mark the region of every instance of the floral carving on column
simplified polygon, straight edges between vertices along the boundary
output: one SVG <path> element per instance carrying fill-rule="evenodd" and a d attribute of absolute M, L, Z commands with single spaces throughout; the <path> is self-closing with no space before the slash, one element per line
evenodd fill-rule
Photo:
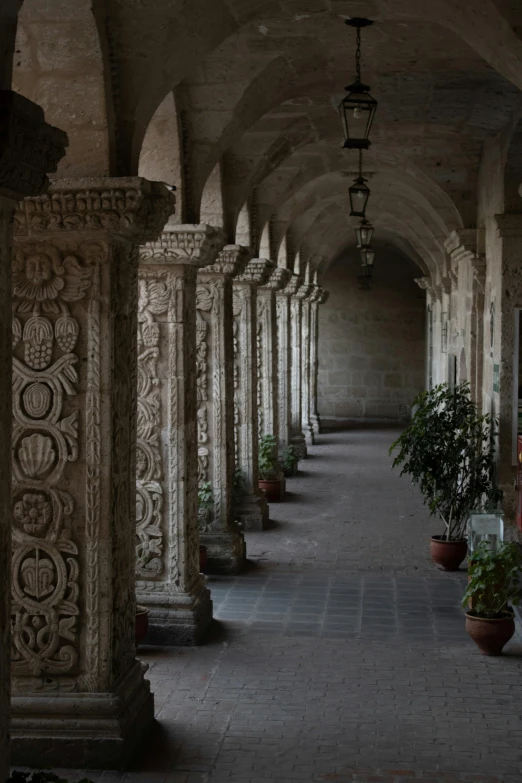
<path fill-rule="evenodd" d="M 244 558 L 244 541 L 231 515 L 231 505 L 234 464 L 234 387 L 233 320 L 232 277 L 243 271 L 247 258 L 234 244 L 222 249 L 215 263 L 199 270 L 197 290 L 198 390 L 198 473 L 200 486 L 208 481 L 211 486 L 213 500 L 212 507 L 200 526 L 201 540 L 208 550 L 208 566 L 211 572 L 224 573 L 238 572 Z"/>
<path fill-rule="evenodd" d="M 321 432 L 321 426 L 320 415 L 318 409 L 318 351 L 319 329 L 318 311 L 319 305 L 327 301 L 329 295 L 327 291 L 316 284 L 315 290 L 311 297 L 310 310 L 310 420 L 315 436 Z"/>
<path fill-rule="evenodd" d="M 173 208 L 173 198 L 163 186 L 136 178 L 62 181 L 52 185 L 49 194 L 21 202 L 15 216 L 15 266 L 13 282 L 14 390 L 13 455 L 13 619 L 14 747 L 27 764 L 37 765 L 43 751 L 50 764 L 72 762 L 73 739 L 87 736 L 73 760 L 81 765 L 113 763 L 131 752 L 124 742 L 132 722 L 152 720 L 152 699 L 139 662 L 135 660 L 134 615 L 136 437 L 138 244 L 157 235 Z M 102 715 L 113 722 L 112 738 L 104 737 Z M 66 720 L 66 712 L 73 709 L 75 721 Z M 67 705 L 59 695 L 68 692 Z"/>
<path fill-rule="evenodd" d="M 11 271 L 12 241 L 12 218 L 17 202 L 25 197 L 39 195 L 48 185 L 47 175 L 55 171 L 58 163 L 65 153 L 67 138 L 65 133 L 45 123 L 42 109 L 25 98 L 9 90 L 1 90 L 0 95 L 0 356 L 0 364 L 5 369 L 3 386 L 0 390 L 0 427 L 2 434 L 0 441 L 0 781 L 8 777 L 10 699 L 10 667 L 9 653 L 11 645 L 11 570 L 12 506 L 11 483 L 12 449 L 10 435 L 12 424 L 12 403 L 10 370 L 12 363 L 12 282 Z M 18 512 L 28 526 L 48 525 L 51 512 L 48 501 L 29 497 Z M 28 395 L 32 403 L 38 407 L 38 391 L 34 389 Z M 15 339 L 18 343 L 22 336 L 16 332 Z M 33 526 L 34 532 L 44 529 Z"/>
<path fill-rule="evenodd" d="M 138 341 L 138 453 L 136 483 L 137 497 L 137 595 L 139 603 L 148 606 L 150 612 L 148 641 L 160 644 L 193 644 L 198 642 L 211 621 L 213 605 L 199 570 L 199 536 L 197 512 L 197 473 L 205 482 L 208 460 L 201 458 L 198 472 L 197 415 L 205 410 L 201 403 L 207 396 L 206 382 L 202 370 L 206 362 L 207 350 L 205 322 L 196 311 L 196 270 L 214 259 L 222 242 L 222 232 L 207 225 L 174 225 L 167 228 L 157 241 L 141 248 Z M 204 434 L 209 425 L 202 422 Z"/>
<path fill-rule="evenodd" d="M 280 438 L 278 415 L 278 337 L 276 303 L 276 292 L 285 287 L 291 276 L 291 271 L 277 266 L 271 268 L 268 280 L 257 289 L 258 367 L 258 386 L 259 436 L 270 434 L 275 436 L 278 442 Z"/>
<path fill-rule="evenodd" d="M 40 677 L 40 688 L 57 687 L 50 675 L 74 672 L 78 657 L 79 632 L 79 580 L 78 547 L 71 532 L 75 503 L 68 489 L 69 467 L 79 457 L 77 385 L 79 356 L 75 349 L 81 330 L 75 305 L 87 297 L 103 250 L 95 243 L 82 248 L 81 255 L 44 243 L 16 249 L 13 270 L 13 515 L 14 519 L 12 573 L 13 605 L 13 673 Z"/>
<path fill-rule="evenodd" d="M 294 273 L 284 270 L 291 275 L 283 289 L 276 291 L 276 305 L 278 352 L 278 366 L 277 370 L 278 382 L 278 403 L 279 441 L 280 448 L 285 448 L 291 441 L 291 389 L 292 377 L 291 373 L 292 363 L 291 321 L 290 304 L 291 299 L 302 283 L 302 277 Z"/>

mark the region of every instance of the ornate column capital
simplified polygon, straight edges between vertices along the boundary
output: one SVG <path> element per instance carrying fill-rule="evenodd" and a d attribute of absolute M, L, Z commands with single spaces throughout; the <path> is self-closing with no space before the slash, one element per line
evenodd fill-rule
<path fill-rule="evenodd" d="M 294 296 L 304 282 L 302 276 L 295 273 L 291 273 L 291 276 L 287 283 L 285 287 L 278 292 L 280 294 L 286 296 Z"/>
<path fill-rule="evenodd" d="M 265 259 L 259 259 L 251 259 L 246 266 L 241 274 L 237 275 L 234 280 L 234 283 L 239 282 L 260 285 L 267 281 L 271 271 L 271 262 Z"/>
<path fill-rule="evenodd" d="M 68 142 L 67 135 L 62 131 L 46 123 L 42 108 L 20 95 L 8 90 L 0 90 L 0 195 L 16 201 L 28 196 L 36 196 L 48 187 L 48 173 L 55 172 L 59 161 L 63 158 Z"/>
<path fill-rule="evenodd" d="M 183 225 L 167 226 L 156 240 L 148 242 L 140 248 L 140 264 L 161 264 L 166 265 L 185 264 L 197 267 L 202 267 L 213 264 L 219 251 L 225 243 L 225 237 L 221 230 L 212 226 L 204 224 L 181 224 Z"/>
<path fill-rule="evenodd" d="M 414 281 L 418 286 L 421 290 L 425 290 L 430 297 L 433 298 L 436 296 L 433 283 L 431 276 L 422 276 L 424 277 L 415 278 Z"/>
<path fill-rule="evenodd" d="M 313 296 L 315 292 L 314 290 L 315 286 L 311 283 L 302 283 L 295 295 L 299 299 L 306 301 L 310 301 Z"/>
<path fill-rule="evenodd" d="M 46 236 L 89 235 L 105 232 L 122 237 L 136 243 L 142 244 L 157 238 L 175 207 L 175 196 L 164 184 L 137 177 L 119 178 L 90 178 L 58 180 L 51 184 L 48 193 L 39 196 L 27 198 L 18 204 L 14 217 L 14 232 L 16 237 L 42 238 L 44 231 Z"/>
<path fill-rule="evenodd" d="M 290 270 L 277 266 L 271 268 L 270 274 L 268 279 L 261 287 L 262 290 L 267 290 L 280 291 L 286 286 L 292 274 Z"/>
<path fill-rule="evenodd" d="M 317 286 L 318 292 L 318 298 L 314 301 L 316 301 L 320 304 L 325 304 L 328 299 L 331 293 L 320 286 Z"/>
<path fill-rule="evenodd" d="M 239 245 L 225 245 L 219 253 L 215 262 L 211 265 L 205 268 L 205 272 L 234 277 L 238 276 L 245 268 L 249 260 L 249 254 L 247 249 Z"/>

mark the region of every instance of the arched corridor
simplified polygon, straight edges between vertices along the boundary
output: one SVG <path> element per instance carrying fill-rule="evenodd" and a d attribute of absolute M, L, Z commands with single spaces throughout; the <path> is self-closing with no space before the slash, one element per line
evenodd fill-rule
<path fill-rule="evenodd" d="M 267 532 L 247 534 L 251 567 L 239 577 L 209 577 L 217 620 L 208 643 L 198 648 L 142 648 L 140 656 L 149 665 L 158 721 L 147 743 L 128 773 L 63 772 L 74 780 L 84 774 L 97 783 L 250 783 L 268 781 L 316 783 L 332 780 L 344 783 L 402 783 L 411 779 L 488 783 L 520 781 L 520 749 L 513 739 L 522 736 L 520 665 L 522 639 L 517 634 L 502 660 L 481 657 L 464 631 L 460 603 L 466 573 L 442 574 L 428 558 L 426 535 L 434 527 L 411 484 L 390 471 L 388 448 L 398 429 L 369 425 L 327 429 L 310 451 L 300 476 L 290 480 L 289 501 L 272 506 L 274 522 Z"/>
<path fill-rule="evenodd" d="M 104 783 L 291 783 L 327 780 L 396 783 L 402 778 L 495 774 L 505 783 L 521 778 L 518 640 L 499 661 L 480 659 L 464 632 L 460 605 L 467 574 L 440 574 L 427 556 L 430 545 L 467 551 L 467 512 L 487 509 L 509 546 L 488 552 L 521 560 L 507 581 L 512 589 L 492 618 L 512 630 L 511 604 L 522 568 L 522 4 L 505 0 L 215 0 L 0 0 L 0 778 L 9 783 L 11 767 L 87 770 Z M 447 523 L 448 541 L 428 542 L 433 528 L 418 494 L 390 468 L 389 444 L 412 417 L 418 392 L 446 387 L 450 407 L 469 383 L 469 411 L 481 415 L 470 451 L 417 441 L 431 467 L 431 490 L 457 483 L 475 488 Z M 442 434 L 462 436 L 462 419 L 454 419 Z M 452 464 L 458 466 L 441 481 L 435 470 Z"/>

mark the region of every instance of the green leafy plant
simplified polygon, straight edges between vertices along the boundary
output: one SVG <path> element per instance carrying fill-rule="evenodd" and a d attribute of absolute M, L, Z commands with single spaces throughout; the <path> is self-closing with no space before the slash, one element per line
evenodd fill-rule
<path fill-rule="evenodd" d="M 290 477 L 295 475 L 299 461 L 299 455 L 294 445 L 290 444 L 283 450 L 281 457 L 281 465 L 284 471 L 284 475 Z"/>
<path fill-rule="evenodd" d="M 468 566 L 469 582 L 461 604 L 465 607 L 471 606 L 474 614 L 484 618 L 497 618 L 510 611 L 510 607 L 518 605 L 520 601 L 520 577 L 522 565 L 522 557 L 520 547 L 513 542 L 505 543 L 497 550 L 492 550 L 487 541 L 482 541 L 474 551 Z"/>
<path fill-rule="evenodd" d="M 414 415 L 408 426 L 390 448 L 390 454 L 398 448 L 398 453 L 393 462 L 393 467 L 401 466 L 401 474 L 410 475 L 414 484 L 418 485 L 431 515 L 439 514 L 445 525 L 444 540 L 460 540 L 464 538 L 466 524 L 469 512 L 492 504 L 494 496 L 494 422 L 491 416 L 478 414 L 476 404 L 470 399 L 469 383 L 464 383 L 452 389 L 446 384 L 439 385 L 432 390 L 421 394 L 414 401 Z"/>
<path fill-rule="evenodd" d="M 15 770 L 7 780 L 6 783 L 68 783 L 67 780 L 58 776 L 54 773 L 50 771 L 40 771 L 28 772 Z M 84 778 L 77 782 L 80 783 L 93 783 L 89 778 Z"/>
<path fill-rule="evenodd" d="M 281 465 L 277 458 L 277 441 L 275 436 L 267 434 L 260 439 L 259 444 L 258 460 L 259 470 L 259 476 L 261 480 L 277 480 L 281 478 L 283 474 Z"/>

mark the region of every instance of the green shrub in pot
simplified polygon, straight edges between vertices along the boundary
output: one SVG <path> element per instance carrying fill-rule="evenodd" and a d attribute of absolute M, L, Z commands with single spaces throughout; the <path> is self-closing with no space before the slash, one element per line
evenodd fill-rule
<path fill-rule="evenodd" d="M 431 515 L 439 516 L 444 524 L 444 535 L 432 537 L 432 557 L 447 570 L 455 570 L 466 555 L 465 528 L 470 511 L 486 507 L 492 503 L 495 494 L 494 483 L 494 421 L 489 414 L 479 415 L 476 404 L 471 400 L 469 384 L 464 383 L 452 388 L 447 384 L 441 384 L 417 397 L 414 402 L 414 413 L 411 421 L 390 449 L 390 453 L 397 451 L 392 467 L 401 467 L 401 475 L 407 474 L 419 488 Z M 446 565 L 442 562 L 441 544 L 459 545 L 446 547 L 449 559 Z"/>
<path fill-rule="evenodd" d="M 296 475 L 299 461 L 299 456 L 296 448 L 293 444 L 289 444 L 283 451 L 281 455 L 281 464 L 285 477 L 292 477 Z"/>
<path fill-rule="evenodd" d="M 258 450 L 258 462 L 259 478 L 263 481 L 279 481 L 283 476 L 283 469 L 277 457 L 277 441 L 274 435 L 267 434 L 260 439 Z"/>

